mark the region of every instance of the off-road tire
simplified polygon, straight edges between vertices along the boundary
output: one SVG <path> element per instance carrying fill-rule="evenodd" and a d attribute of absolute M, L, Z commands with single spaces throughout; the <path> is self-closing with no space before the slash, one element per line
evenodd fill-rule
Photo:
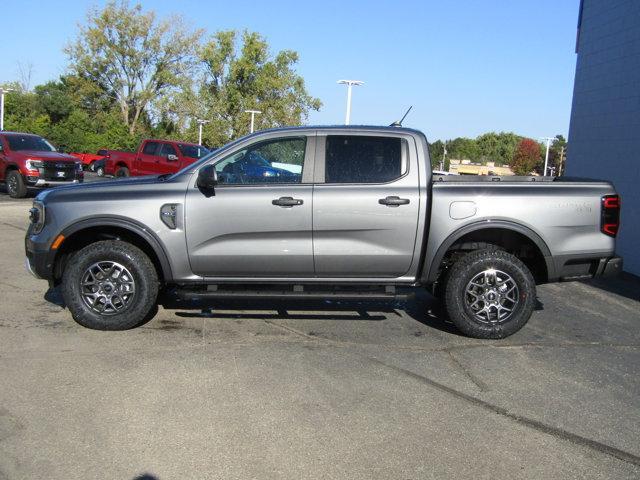
<path fill-rule="evenodd" d="M 27 187 L 22 176 L 19 171 L 13 170 L 8 172 L 5 179 L 7 192 L 11 198 L 24 198 L 27 194 Z"/>
<path fill-rule="evenodd" d="M 119 167 L 118 167 L 115 172 L 115 177 L 123 178 L 128 177 L 130 176 L 130 172 L 128 168 L 123 166 Z"/>
<path fill-rule="evenodd" d="M 157 312 L 157 301 L 159 285 L 157 272 L 153 264 L 147 255 L 134 245 L 118 240 L 107 240 L 94 243 L 78 251 L 68 262 L 63 274 L 61 289 L 63 298 L 75 321 L 85 327 L 97 330 L 124 330 L 137 327 L 150 320 Z M 131 274 L 135 283 L 135 292 L 122 311 L 111 315 L 103 315 L 92 310 L 85 302 L 81 294 L 81 281 L 86 271 L 97 262 L 116 262 L 126 268 Z"/>
<path fill-rule="evenodd" d="M 530 271 L 524 263 L 514 256 L 496 248 L 489 248 L 471 252 L 463 256 L 453 265 L 448 273 L 446 282 L 445 305 L 448 316 L 461 332 L 470 337 L 485 339 L 496 339 L 508 337 L 518 331 L 526 324 L 533 312 L 536 296 L 536 288 L 534 279 Z M 513 313 L 504 321 L 487 322 L 479 321 L 466 300 L 468 283 L 477 275 L 489 269 L 499 270 L 510 276 L 517 286 L 519 303 L 513 308 Z"/>

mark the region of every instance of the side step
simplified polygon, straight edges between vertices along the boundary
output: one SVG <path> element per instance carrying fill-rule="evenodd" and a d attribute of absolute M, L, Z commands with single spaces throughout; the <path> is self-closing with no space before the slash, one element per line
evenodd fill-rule
<path fill-rule="evenodd" d="M 289 287 L 265 285 L 264 288 L 254 288 L 258 286 L 253 284 L 252 288 L 240 288 L 236 285 L 230 286 L 210 285 L 203 288 L 176 288 L 166 293 L 176 300 L 184 302 L 210 301 L 218 299 L 289 299 L 340 300 L 405 300 L 413 296 L 413 289 L 404 288 L 400 292 L 395 286 L 377 287 L 372 288 L 368 286 L 362 287 L 346 287 L 327 289 L 320 289 L 316 286 L 311 287 L 302 285 L 294 285 Z"/>

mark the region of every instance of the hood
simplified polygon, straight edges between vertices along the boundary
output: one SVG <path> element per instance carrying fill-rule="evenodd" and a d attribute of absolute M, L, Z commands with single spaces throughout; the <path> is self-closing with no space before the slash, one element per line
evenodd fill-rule
<path fill-rule="evenodd" d="M 133 198 L 139 195 L 145 196 L 152 192 L 167 188 L 169 181 L 159 179 L 159 175 L 152 175 L 139 177 L 122 179 L 115 179 L 69 185 L 62 185 L 55 188 L 46 190 L 37 195 L 37 199 L 50 201 L 65 198 L 71 196 L 78 199 L 84 198 L 93 200 L 97 197 L 107 198 L 113 195 L 122 195 Z"/>
<path fill-rule="evenodd" d="M 32 151 L 28 150 L 22 150 L 18 151 L 12 151 L 10 155 L 26 159 L 50 161 L 73 162 L 77 162 L 78 160 L 76 157 L 66 154 L 58 152 Z"/>

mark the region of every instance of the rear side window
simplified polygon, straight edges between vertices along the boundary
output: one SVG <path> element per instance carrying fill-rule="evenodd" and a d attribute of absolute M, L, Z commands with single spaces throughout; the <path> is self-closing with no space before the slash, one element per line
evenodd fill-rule
<path fill-rule="evenodd" d="M 367 136 L 328 136 L 326 142 L 325 183 L 386 183 L 398 178 L 403 174 L 402 149 L 402 139 L 398 138 Z"/>
<path fill-rule="evenodd" d="M 156 155 L 156 151 L 159 144 L 156 142 L 147 142 L 144 147 L 143 150 L 143 154 L 150 155 Z"/>

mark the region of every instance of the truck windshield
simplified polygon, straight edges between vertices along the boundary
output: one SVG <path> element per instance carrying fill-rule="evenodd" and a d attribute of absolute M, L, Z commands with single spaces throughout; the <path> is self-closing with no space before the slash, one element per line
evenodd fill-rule
<path fill-rule="evenodd" d="M 207 148 L 201 146 L 193 145 L 178 144 L 178 148 L 179 148 L 183 156 L 191 158 L 200 159 L 210 152 Z"/>
<path fill-rule="evenodd" d="M 6 135 L 9 145 L 11 151 L 36 151 L 51 152 L 56 150 L 51 144 L 41 137 L 30 135 Z"/>

